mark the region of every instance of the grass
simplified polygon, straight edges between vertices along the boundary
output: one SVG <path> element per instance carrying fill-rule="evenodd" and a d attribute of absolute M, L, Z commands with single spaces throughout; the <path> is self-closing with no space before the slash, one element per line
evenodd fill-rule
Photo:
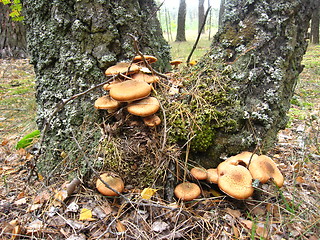
<path fill-rule="evenodd" d="M 181 60 L 186 61 L 191 51 L 197 37 L 197 35 L 196 31 L 186 31 L 186 42 L 181 42 L 169 41 L 169 43 L 171 47 L 171 51 L 172 59 L 177 59 Z M 201 35 L 200 39 L 197 45 L 197 47 L 192 56 L 191 60 L 198 60 L 209 50 L 212 39 L 212 32 L 211 34 L 211 40 L 209 40 L 209 34 L 208 32 L 206 33 Z M 213 32 L 216 32 L 216 28 L 215 30 Z"/>

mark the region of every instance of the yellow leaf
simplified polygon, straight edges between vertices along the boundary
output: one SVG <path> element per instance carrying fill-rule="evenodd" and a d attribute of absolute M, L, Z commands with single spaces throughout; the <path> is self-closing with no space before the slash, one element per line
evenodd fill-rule
<path fill-rule="evenodd" d="M 141 193 L 141 197 L 144 199 L 148 200 L 155 194 L 157 190 L 155 189 L 149 188 L 145 188 Z"/>
<path fill-rule="evenodd" d="M 96 219 L 92 218 L 92 211 L 90 209 L 82 208 L 80 214 L 79 220 L 84 220 L 91 221 Z"/>
<path fill-rule="evenodd" d="M 121 221 L 117 221 L 116 228 L 118 232 L 125 232 L 126 231 L 126 227 L 123 225 Z"/>

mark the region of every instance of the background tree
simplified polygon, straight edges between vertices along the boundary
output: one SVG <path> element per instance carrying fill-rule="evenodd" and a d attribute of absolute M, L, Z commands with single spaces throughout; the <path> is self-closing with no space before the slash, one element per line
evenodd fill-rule
<path fill-rule="evenodd" d="M 219 12 L 218 25 L 220 29 L 222 26 L 224 13 L 225 11 L 225 0 L 220 0 L 220 7 Z"/>
<path fill-rule="evenodd" d="M 0 58 L 25 58 L 28 56 L 27 49 L 26 36 L 26 32 L 25 27 L 22 21 L 14 21 L 12 17 L 12 10 L 9 4 L 4 5 L 0 1 Z M 21 20 L 20 18 L 15 20 Z"/>
<path fill-rule="evenodd" d="M 311 33 L 310 31 L 311 38 L 311 42 L 314 44 L 319 44 L 319 27 L 320 23 L 319 19 L 320 15 L 320 3 L 319 1 L 317 2 L 312 14 L 311 25 Z"/>
<path fill-rule="evenodd" d="M 198 33 L 200 33 L 201 27 L 204 20 L 205 11 L 204 10 L 204 0 L 199 0 L 198 9 Z M 205 28 L 203 28 L 202 33 L 206 32 L 205 31 Z"/>
<path fill-rule="evenodd" d="M 174 40 L 178 42 L 181 41 L 186 41 L 185 31 L 186 13 L 186 4 L 185 0 L 180 0 L 179 8 L 178 13 L 177 30 L 176 40 Z"/>

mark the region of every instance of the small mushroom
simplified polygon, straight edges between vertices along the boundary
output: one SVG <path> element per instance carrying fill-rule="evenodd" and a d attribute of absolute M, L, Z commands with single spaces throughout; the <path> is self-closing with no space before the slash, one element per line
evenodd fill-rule
<path fill-rule="evenodd" d="M 120 83 L 114 84 L 110 90 L 110 96 L 114 99 L 120 102 L 129 102 L 145 98 L 146 97 L 150 94 L 152 89 L 150 85 L 147 83 L 143 81 L 133 80 L 128 80 Z"/>
<path fill-rule="evenodd" d="M 101 109 L 108 110 L 109 113 L 112 113 L 116 111 L 119 107 L 121 103 L 113 99 L 109 96 L 102 96 L 95 101 L 94 106 L 97 109 Z"/>
<path fill-rule="evenodd" d="M 125 74 L 132 74 L 137 72 L 141 69 L 140 68 L 139 66 L 135 64 L 131 64 L 127 62 L 120 62 L 115 65 L 110 67 L 105 71 L 105 75 L 107 76 L 111 76 L 116 75 L 120 73 Z"/>
<path fill-rule="evenodd" d="M 198 167 L 195 167 L 190 170 L 190 174 L 196 179 L 199 180 L 203 180 L 207 179 L 208 174 L 206 169 Z"/>
<path fill-rule="evenodd" d="M 149 64 L 153 63 L 157 61 L 157 58 L 153 56 L 149 55 L 143 55 L 143 56 L 145 59 Z M 139 55 L 138 55 L 134 57 L 133 62 L 136 63 L 143 62 L 143 60 L 141 56 Z"/>
<path fill-rule="evenodd" d="M 248 166 L 249 164 L 249 162 L 258 157 L 258 155 L 251 152 L 245 151 L 243 152 L 241 152 L 241 153 L 234 156 L 232 156 L 225 160 L 225 162 L 228 162 L 234 165 L 241 165 Z"/>
<path fill-rule="evenodd" d="M 111 89 L 112 87 L 113 86 L 118 83 L 119 83 L 123 82 L 119 79 L 115 79 L 115 80 L 109 83 L 107 83 L 103 85 L 103 89 L 107 91 Z"/>
<path fill-rule="evenodd" d="M 172 65 L 175 70 L 178 66 L 178 65 L 182 63 L 184 61 L 178 60 L 172 60 L 171 62 L 170 60 L 170 65 Z"/>
<path fill-rule="evenodd" d="M 118 196 L 118 193 L 115 192 L 106 186 L 100 179 L 100 178 L 105 182 L 112 188 L 117 191 L 121 193 L 124 189 L 124 183 L 122 179 L 118 177 L 112 176 L 111 175 L 107 173 L 104 173 L 99 176 L 101 177 L 97 179 L 96 183 L 96 187 L 98 191 L 102 194 L 106 196 Z"/>
<path fill-rule="evenodd" d="M 133 103 L 128 104 L 127 108 L 128 112 L 134 115 L 144 117 L 149 116 L 155 113 L 159 110 L 160 106 L 160 104 L 156 97 L 148 97 L 137 101 L 131 102 Z"/>
<path fill-rule="evenodd" d="M 222 168 L 218 166 L 218 185 L 220 189 L 221 190 L 228 195 L 236 199 L 246 199 L 252 196 L 254 189 L 252 186 L 252 177 L 249 171 L 246 167 L 240 165 L 224 164 Z"/>
<path fill-rule="evenodd" d="M 140 72 L 137 73 L 133 75 L 132 76 L 133 79 L 138 80 L 144 81 L 148 83 L 152 83 L 157 82 L 159 81 L 159 77 L 152 75 L 147 74 Z"/>
<path fill-rule="evenodd" d="M 284 178 L 282 174 L 278 168 L 277 167 L 274 161 L 269 157 L 265 155 L 260 155 L 260 156 L 251 161 L 250 165 L 249 166 L 249 170 L 253 178 L 254 179 L 258 179 L 261 183 L 265 183 L 270 179 L 272 178 L 275 183 L 278 187 L 282 187 L 284 182 Z"/>
<path fill-rule="evenodd" d="M 207 169 L 207 180 L 209 183 L 213 183 L 217 184 L 218 182 L 218 173 L 217 168 L 209 168 L 211 169 Z"/>
<path fill-rule="evenodd" d="M 157 126 L 161 124 L 161 120 L 159 116 L 153 114 L 153 115 L 148 116 L 143 118 L 144 124 L 150 127 L 152 127 Z"/>
<path fill-rule="evenodd" d="M 189 201 L 193 200 L 198 197 L 199 197 L 201 193 L 201 189 L 200 188 L 197 184 L 188 182 L 183 182 L 185 183 L 181 183 L 175 187 L 174 192 L 175 196 L 179 199 L 183 200 L 184 201 Z"/>

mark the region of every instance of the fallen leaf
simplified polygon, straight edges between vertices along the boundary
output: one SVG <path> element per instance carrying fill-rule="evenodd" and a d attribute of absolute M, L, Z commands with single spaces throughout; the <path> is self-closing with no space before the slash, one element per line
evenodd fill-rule
<path fill-rule="evenodd" d="M 157 190 L 156 189 L 148 188 L 144 188 L 142 192 L 141 193 L 141 197 L 144 199 L 148 200 L 155 194 Z"/>
<path fill-rule="evenodd" d="M 26 226 L 27 233 L 34 233 L 39 231 L 43 228 L 44 224 L 41 220 L 37 219 L 35 220 Z"/>
<path fill-rule="evenodd" d="M 117 221 L 116 228 L 118 232 L 125 232 L 126 230 L 126 228 L 121 221 Z"/>
<path fill-rule="evenodd" d="M 82 208 L 80 212 L 80 215 L 79 220 L 82 221 L 91 221 L 96 219 L 92 218 L 92 211 L 90 209 Z"/>
<path fill-rule="evenodd" d="M 241 220 L 241 223 L 244 224 L 245 227 L 251 230 L 253 225 L 253 222 L 250 220 Z"/>
<path fill-rule="evenodd" d="M 227 207 L 225 211 L 232 216 L 238 218 L 241 216 L 241 212 L 239 210 L 235 210 L 228 208 Z"/>
<path fill-rule="evenodd" d="M 162 221 L 156 221 L 152 224 L 151 229 L 151 230 L 155 232 L 160 233 L 166 230 L 169 226 L 168 224 Z"/>
<path fill-rule="evenodd" d="M 25 204 L 27 202 L 26 199 L 27 198 L 22 198 L 14 202 L 14 204 L 19 205 Z"/>
<path fill-rule="evenodd" d="M 303 177 L 299 176 L 296 178 L 296 183 L 301 184 L 301 183 L 305 183 L 305 181 Z"/>
<path fill-rule="evenodd" d="M 69 204 L 66 209 L 66 212 L 77 212 L 79 208 L 79 205 L 77 203 L 73 202 Z"/>

